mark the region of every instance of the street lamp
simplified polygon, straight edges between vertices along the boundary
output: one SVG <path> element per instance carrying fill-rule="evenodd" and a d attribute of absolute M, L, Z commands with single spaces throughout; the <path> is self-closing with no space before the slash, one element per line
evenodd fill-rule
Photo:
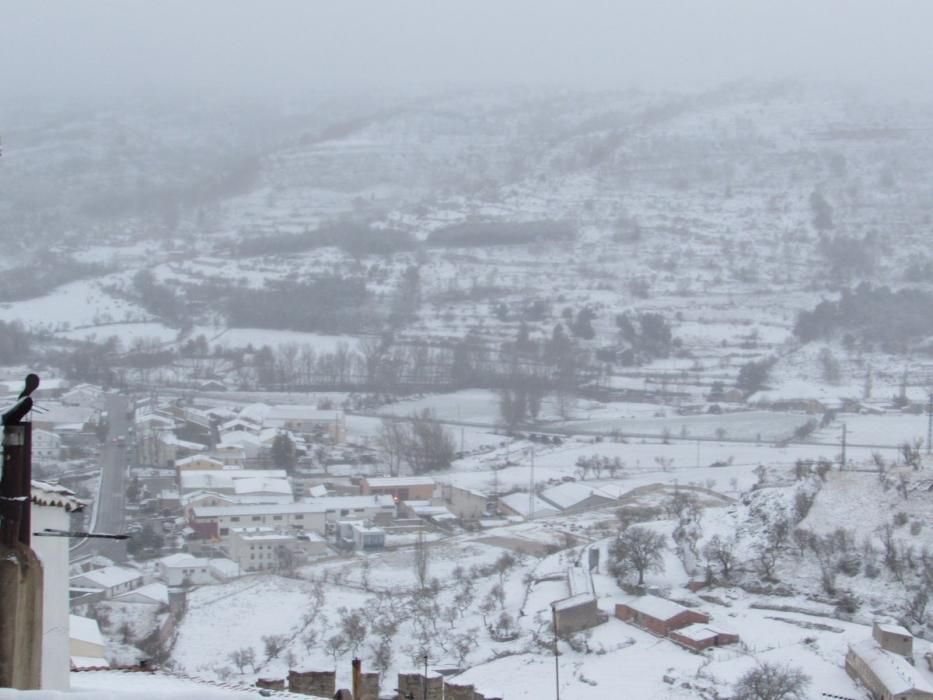
<path fill-rule="evenodd" d="M 423 656 L 424 662 L 423 690 L 423 700 L 427 700 L 427 694 L 428 672 L 428 655 L 426 652 Z"/>
<path fill-rule="evenodd" d="M 551 605 L 552 613 L 552 624 L 554 635 L 554 649 L 553 647 L 555 662 L 555 684 L 556 700 L 560 700 L 559 667 L 558 631 L 557 626 L 557 612 L 556 605 L 552 603 Z"/>

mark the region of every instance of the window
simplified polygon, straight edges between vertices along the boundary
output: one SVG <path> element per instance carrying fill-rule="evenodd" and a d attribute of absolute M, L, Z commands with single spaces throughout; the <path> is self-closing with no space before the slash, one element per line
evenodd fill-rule
<path fill-rule="evenodd" d="M 220 528 L 219 533 L 222 536 L 227 536 L 229 533 L 229 528 Z"/>
<path fill-rule="evenodd" d="M 260 522 L 262 519 L 262 517 L 260 516 L 252 516 L 251 520 L 254 522 Z"/>
<path fill-rule="evenodd" d="M 303 514 L 297 514 L 293 516 L 295 520 L 303 520 L 304 516 Z"/>
<path fill-rule="evenodd" d="M 273 516 L 273 520 L 276 521 L 280 521 L 282 520 L 282 516 L 280 515 L 275 515 L 277 516 Z"/>
<path fill-rule="evenodd" d="M 231 522 L 238 522 L 240 521 L 240 517 L 238 516 L 234 516 L 230 518 Z"/>
<path fill-rule="evenodd" d="M 343 516 L 345 516 L 349 514 L 349 509 L 341 509 L 340 511 L 340 515 Z"/>

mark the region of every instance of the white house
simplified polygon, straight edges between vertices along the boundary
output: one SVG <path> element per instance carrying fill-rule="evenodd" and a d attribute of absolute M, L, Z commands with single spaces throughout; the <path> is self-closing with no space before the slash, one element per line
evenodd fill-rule
<path fill-rule="evenodd" d="M 261 526 L 256 527 L 233 528 L 230 533 L 228 549 L 231 560 L 235 561 L 244 572 L 276 570 L 305 562 L 309 556 L 323 554 L 328 551 L 326 541 L 317 533 L 298 533 L 285 531 L 270 527 Z"/>
<path fill-rule="evenodd" d="M 77 406 L 86 406 L 96 408 L 100 408 L 103 391 L 100 387 L 89 384 L 80 384 L 73 387 L 61 395 L 60 399 L 63 404 Z"/>
<path fill-rule="evenodd" d="M 164 583 L 154 582 L 139 587 L 115 597 L 114 600 L 124 603 L 130 603 L 156 605 L 168 605 L 169 601 L 169 595 L 168 588 Z"/>
<path fill-rule="evenodd" d="M 41 689 L 67 690 L 69 686 L 69 539 L 65 537 L 37 537 L 33 536 L 31 546 L 43 564 L 43 635 L 42 642 Z M 63 487 L 33 480 L 31 487 L 32 515 L 32 527 L 34 532 L 42 532 L 47 529 L 68 531 L 70 523 L 69 513 L 82 510 L 85 505 L 76 498 L 74 493 Z"/>
<path fill-rule="evenodd" d="M 196 506 L 189 509 L 191 527 L 204 539 L 224 539 L 228 537 L 232 528 L 266 526 L 326 534 L 327 524 L 344 518 L 363 519 L 385 522 L 393 520 L 396 515 L 396 503 L 390 495 L 360 496 L 312 498 L 300 503 L 244 505 L 220 507 L 206 507 Z"/>
<path fill-rule="evenodd" d="M 34 460 L 41 461 L 58 460 L 61 456 L 61 439 L 60 435 L 50 431 L 35 428 L 32 432 L 32 456 Z"/>
<path fill-rule="evenodd" d="M 210 571 L 210 561 L 205 558 L 199 558 L 187 553 L 177 553 L 161 558 L 157 562 L 160 578 L 169 586 L 179 586 L 189 584 L 199 585 L 215 583 L 214 578 Z"/>
<path fill-rule="evenodd" d="M 131 568 L 115 566 L 109 566 L 100 569 L 96 569 L 71 577 L 70 582 L 72 588 L 96 589 L 101 591 L 106 599 L 110 599 L 115 596 L 138 587 L 143 584 L 143 578 L 140 572 Z"/>
<path fill-rule="evenodd" d="M 97 622 L 93 619 L 70 614 L 69 623 L 70 635 L 69 639 L 70 669 L 77 669 L 109 667 L 109 663 L 106 659 L 106 646 Z"/>

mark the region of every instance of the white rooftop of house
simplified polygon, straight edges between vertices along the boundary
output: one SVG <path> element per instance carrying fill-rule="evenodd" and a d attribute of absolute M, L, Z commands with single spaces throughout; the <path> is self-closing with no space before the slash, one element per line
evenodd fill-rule
<path fill-rule="evenodd" d="M 227 558 L 213 558 L 209 560 L 209 566 L 223 575 L 228 576 L 234 576 L 238 574 L 240 570 L 239 564 Z"/>
<path fill-rule="evenodd" d="M 196 557 L 189 553 L 176 553 L 161 558 L 156 561 L 165 567 L 172 568 L 198 566 L 207 564 L 207 560 Z"/>
<path fill-rule="evenodd" d="M 660 620 L 668 620 L 679 614 L 689 610 L 689 609 L 673 601 L 650 595 L 629 598 L 620 602 L 633 610 Z"/>
<path fill-rule="evenodd" d="M 116 566 L 109 566 L 100 569 L 96 569 L 80 574 L 71 577 L 71 581 L 78 579 L 83 579 L 82 585 L 92 584 L 102 588 L 111 588 L 141 578 L 141 573 L 134 569 Z"/>
<path fill-rule="evenodd" d="M 260 446 L 263 441 L 258 435 L 250 432 L 242 431 L 232 431 L 221 434 L 219 446 L 228 447 L 241 447 L 245 445 L 249 445 Z"/>
<path fill-rule="evenodd" d="M 471 489 L 462 487 L 450 486 L 451 490 L 456 489 L 461 492 L 465 493 L 481 498 L 487 499 L 489 498 L 488 494 L 476 489 Z"/>
<path fill-rule="evenodd" d="M 204 455 L 194 455 L 177 459 L 174 461 L 176 467 L 180 467 L 195 463 L 202 463 L 207 462 L 215 465 L 219 468 L 223 467 L 224 463 L 220 461 Z"/>
<path fill-rule="evenodd" d="M 725 630 L 714 627 L 704 623 L 695 623 L 676 630 L 676 634 L 680 635 L 693 641 L 700 641 L 707 640 L 725 632 Z"/>
<path fill-rule="evenodd" d="M 394 499 L 387 495 L 370 496 L 333 497 L 306 499 L 301 502 L 285 504 L 242 505 L 235 505 L 224 507 L 206 507 L 196 506 L 192 509 L 195 518 L 205 518 L 231 516 L 265 515 L 311 513 L 324 513 L 347 509 L 374 507 L 385 509 L 395 507 Z"/>
<path fill-rule="evenodd" d="M 889 634 L 895 634 L 908 637 L 912 637 L 911 632 L 901 625 L 890 623 L 875 623 L 879 630 Z"/>
<path fill-rule="evenodd" d="M 135 423 L 150 423 L 173 427 L 175 423 L 173 419 L 167 416 L 158 413 L 146 412 L 145 413 L 137 414 L 135 418 Z"/>
<path fill-rule="evenodd" d="M 354 531 L 361 534 L 380 534 L 384 535 L 385 533 L 384 529 L 359 522 L 354 522 L 351 527 Z"/>
<path fill-rule="evenodd" d="M 239 428 L 247 430 L 258 430 L 260 426 L 257 422 L 247 417 L 234 417 L 220 424 L 219 429 L 222 431 L 235 431 Z"/>
<path fill-rule="evenodd" d="M 405 501 L 405 503 L 418 517 L 430 518 L 436 521 L 445 520 L 457 520 L 457 516 L 444 506 L 433 505 L 428 501 Z"/>
<path fill-rule="evenodd" d="M 529 508 L 529 493 L 518 492 L 499 497 L 499 502 L 503 504 L 513 511 L 524 517 L 528 517 L 530 513 Z M 534 496 L 534 513 L 536 517 L 550 515 L 554 515 L 559 512 L 557 508 L 543 500 L 539 496 Z"/>
<path fill-rule="evenodd" d="M 41 415 L 36 416 L 35 420 L 45 423 L 53 424 L 72 423 L 86 423 L 95 415 L 96 409 L 86 406 L 65 405 L 59 402 L 47 401 L 42 401 L 41 405 L 44 411 Z"/>
<path fill-rule="evenodd" d="M 115 597 L 115 600 L 123 600 L 138 597 L 144 597 L 150 599 L 156 603 L 168 604 L 169 600 L 168 588 L 164 583 L 154 582 L 121 594 Z"/>
<path fill-rule="evenodd" d="M 69 637 L 76 640 L 102 646 L 105 644 L 97 622 L 93 619 L 72 614 L 69 617 Z"/>
<path fill-rule="evenodd" d="M 231 531 L 245 541 L 288 541 L 296 539 L 296 534 L 272 528 L 231 528 Z"/>
<path fill-rule="evenodd" d="M 286 478 L 246 477 L 248 478 L 236 478 L 233 482 L 234 493 L 238 495 L 243 495 L 261 493 L 268 493 L 292 496 L 292 489 L 290 484 Z"/>
<path fill-rule="evenodd" d="M 193 451 L 202 451 L 207 449 L 206 445 L 199 443 L 180 439 L 173 432 L 162 432 L 164 433 L 159 433 L 158 438 L 161 443 L 165 445 L 171 445 L 176 447 Z"/>
<path fill-rule="evenodd" d="M 370 488 L 401 488 L 417 486 L 434 486 L 436 483 L 434 479 L 430 477 L 425 477 L 412 476 L 408 477 L 376 477 L 366 478 L 365 481 Z"/>
<path fill-rule="evenodd" d="M 236 481 L 243 479 L 287 479 L 287 474 L 285 470 L 241 469 L 235 467 L 230 469 L 210 470 L 191 470 L 181 472 L 179 478 L 182 491 L 225 489 L 234 489 Z"/>
<path fill-rule="evenodd" d="M 568 585 L 571 595 L 586 594 L 594 594 L 592 580 L 588 570 L 581 566 L 569 566 L 567 569 L 567 579 Z"/>
<path fill-rule="evenodd" d="M 851 651 L 861 659 L 888 690 L 893 697 L 908 694 L 911 690 L 933 693 L 933 680 L 927 675 L 909 663 L 907 659 L 897 654 L 885 651 L 874 639 L 867 639 L 849 646 Z"/>
<path fill-rule="evenodd" d="M 573 608 L 596 601 L 595 596 L 589 593 L 581 593 L 553 602 L 552 605 L 557 611 L 561 611 Z"/>
<path fill-rule="evenodd" d="M 547 501 L 561 509 L 570 508 L 592 496 L 598 496 L 608 500 L 618 500 L 616 495 L 603 491 L 599 487 L 578 482 L 568 482 L 543 490 L 540 495 Z"/>
<path fill-rule="evenodd" d="M 31 480 L 31 500 L 33 504 L 41 506 L 62 507 L 68 512 L 82 511 L 86 503 L 77 498 L 74 492 L 62 486 L 42 481 Z"/>

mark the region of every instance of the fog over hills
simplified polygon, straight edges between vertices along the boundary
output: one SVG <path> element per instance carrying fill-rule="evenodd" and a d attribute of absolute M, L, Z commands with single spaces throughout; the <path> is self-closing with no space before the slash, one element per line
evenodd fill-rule
<path fill-rule="evenodd" d="M 119 671 L 59 672 L 52 687 L 117 698 L 149 692 L 167 698 L 294 692 L 322 698 L 351 685 L 351 658 L 379 677 L 357 698 L 419 697 L 423 669 L 448 698 L 611 697 L 767 700 L 826 696 L 854 698 L 933 687 L 931 437 L 933 426 L 933 102 L 930 98 L 930 4 L 918 1 L 656 2 L 297 2 L 92 0 L 84 3 L 0 4 L 0 243 L 0 391 L 14 401 L 27 370 L 42 375 L 33 422 L 36 490 L 70 489 L 90 506 L 71 517 L 74 532 L 128 533 L 127 541 L 74 540 L 69 562 L 71 627 L 89 633 L 71 668 L 150 664 L 138 689 Z"/>

